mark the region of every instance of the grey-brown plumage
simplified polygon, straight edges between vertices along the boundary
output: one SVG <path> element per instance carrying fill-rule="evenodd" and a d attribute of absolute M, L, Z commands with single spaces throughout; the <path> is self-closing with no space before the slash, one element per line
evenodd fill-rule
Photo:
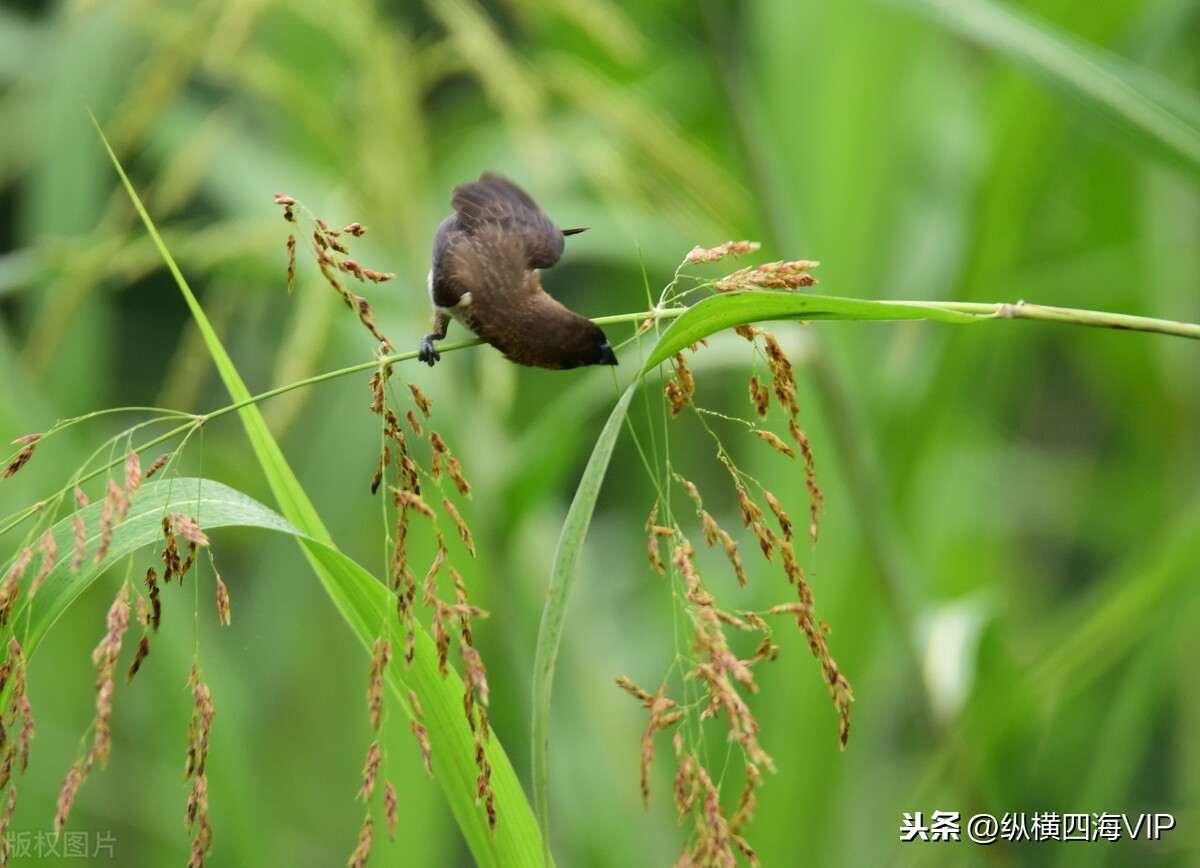
<path fill-rule="evenodd" d="M 564 254 L 564 236 L 584 229 L 559 230 L 524 191 L 505 179 L 487 172 L 476 182 L 456 187 L 450 201 L 456 212 L 441 223 L 435 238 L 429 288 L 434 308 L 433 332 L 423 338 L 417 358 L 432 366 L 440 357 L 432 342 L 443 339 L 451 316 L 518 364 L 554 369 L 618 363 L 609 342 L 600 327 L 566 308 L 542 289 L 538 269 L 552 267 Z"/>

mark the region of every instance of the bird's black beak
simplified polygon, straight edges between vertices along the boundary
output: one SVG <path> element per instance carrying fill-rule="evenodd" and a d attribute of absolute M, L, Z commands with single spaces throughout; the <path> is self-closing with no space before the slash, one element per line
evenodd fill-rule
<path fill-rule="evenodd" d="M 597 364 L 612 365 L 617 365 L 618 362 L 612 347 L 606 339 L 600 346 L 601 359 Z"/>

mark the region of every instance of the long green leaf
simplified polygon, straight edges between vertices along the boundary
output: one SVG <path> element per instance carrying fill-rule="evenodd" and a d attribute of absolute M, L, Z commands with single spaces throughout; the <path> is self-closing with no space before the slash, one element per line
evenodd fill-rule
<path fill-rule="evenodd" d="M 762 321 L 839 319 L 844 320 L 903 320 L 924 319 L 955 323 L 979 321 L 979 316 L 945 309 L 937 306 L 820 296 L 800 293 L 748 290 L 723 293 L 709 297 L 697 303 L 673 321 L 652 350 L 642 370 L 643 376 L 682 349 L 716 332 L 739 325 Z"/>
<path fill-rule="evenodd" d="M 640 377 L 628 386 L 613 409 L 596 442 L 573 499 L 560 535 L 538 636 L 532 682 L 533 706 L 532 735 L 532 758 L 534 799 L 543 834 L 549 841 L 549 722 L 554 673 L 563 630 L 566 608 L 578 571 L 584 545 L 598 495 L 617 439 L 633 396 L 640 382 Z"/>

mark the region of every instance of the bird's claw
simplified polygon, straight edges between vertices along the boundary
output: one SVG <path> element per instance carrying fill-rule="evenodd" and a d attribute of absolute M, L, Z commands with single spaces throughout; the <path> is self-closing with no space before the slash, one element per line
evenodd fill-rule
<path fill-rule="evenodd" d="M 422 339 L 417 356 L 418 360 L 427 364 L 431 367 L 440 359 L 440 355 L 435 349 L 433 345 L 433 335 L 427 335 Z"/>

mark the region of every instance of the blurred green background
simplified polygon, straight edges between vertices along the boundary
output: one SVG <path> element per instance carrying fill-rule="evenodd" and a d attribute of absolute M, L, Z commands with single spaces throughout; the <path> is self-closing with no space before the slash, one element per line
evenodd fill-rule
<path fill-rule="evenodd" d="M 367 291 L 386 333 L 414 350 L 429 318 L 424 281 L 432 235 L 453 187 L 491 169 L 521 183 L 560 225 L 587 225 L 545 284 L 571 307 L 592 317 L 643 310 L 691 246 L 758 238 L 763 259 L 820 259 L 821 292 L 867 298 L 1026 301 L 1200 321 L 1200 160 L 1197 86 L 1200 5 L 1190 0 L 1031 0 L 1018 6 L 966 0 L 762 0 L 620 4 L 602 0 L 429 0 L 425 2 L 11 2 L 0 8 L 0 431 L 6 440 L 98 408 L 152 404 L 200 413 L 228 403 L 180 298 L 118 185 L 85 111 L 94 110 L 253 391 L 369 359 L 374 345 L 302 256 L 296 295 L 285 295 L 285 227 L 271 194 L 287 191 L 333 224 L 366 223 L 355 258 L 398 279 Z M 1200 856 L 1200 347 L 1178 338 L 1001 321 L 969 328 L 920 323 L 773 325 L 794 360 L 826 505 L 819 545 L 801 549 L 832 650 L 857 693 L 849 749 L 838 750 L 835 714 L 802 637 L 781 629 L 782 659 L 759 669 L 761 741 L 776 762 L 746 835 L 766 865 L 1190 865 Z M 164 628 L 137 680 L 117 688 L 112 762 L 85 784 L 68 828 L 114 839 L 113 865 L 183 865 L 188 668 L 195 643 L 218 710 L 209 769 L 214 865 L 336 866 L 352 851 L 364 808 L 354 798 L 370 732 L 364 708 L 369 661 L 288 540 L 239 529 L 213 533 L 215 560 L 233 596 L 233 626 L 220 630 L 210 598 L 168 588 Z M 619 390 L 611 372 L 520 370 L 480 347 L 448 355 L 434 371 L 406 363 L 398 376 L 420 383 L 476 490 L 468 515 L 481 553 L 466 575 L 475 601 L 493 614 L 475 630 L 492 679 L 492 723 L 519 770 L 528 769 L 529 679 L 537 626 L 557 533 L 591 443 Z M 637 775 L 644 710 L 612 684 L 622 674 L 653 690 L 675 653 L 668 590 L 646 567 L 643 527 L 654 493 L 629 438 L 622 439 L 602 493 L 560 661 L 553 733 L 554 850 L 559 866 L 671 865 L 685 842 L 670 797 L 670 744 L 663 738 L 649 810 L 641 807 Z M 385 570 L 380 502 L 368 492 L 379 436 L 361 374 L 274 400 L 263 409 L 340 547 L 372 569 Z M 37 734 L 12 830 L 29 834 L 50 829 L 57 792 L 93 716 L 92 651 L 120 576 L 99 583 L 60 621 L 31 664 Z M 900 844 L 902 813 L 1173 813 L 1177 828 L 1138 843 Z M 372 865 L 459 866 L 471 860 L 396 706 L 385 771 L 400 789 L 400 834 L 389 844 L 379 825 Z M 132 415 L 72 428 L 0 488 L 2 515 L 54 491 L 104 438 L 142 417 Z M 227 416 L 188 448 L 185 467 L 271 501 L 239 426 Z M 746 344 L 719 339 L 692 360 L 702 405 L 745 416 Z M 800 470 L 742 437 L 738 457 L 802 515 L 807 506 Z M 676 422 L 675 460 L 703 488 L 726 479 L 687 415 Z M 741 592 L 720 586 L 729 608 L 762 608 L 789 597 L 774 573 Z M 709 507 L 732 529 L 737 503 L 710 494 Z M 637 367 L 631 346 L 616 376 Z"/>

